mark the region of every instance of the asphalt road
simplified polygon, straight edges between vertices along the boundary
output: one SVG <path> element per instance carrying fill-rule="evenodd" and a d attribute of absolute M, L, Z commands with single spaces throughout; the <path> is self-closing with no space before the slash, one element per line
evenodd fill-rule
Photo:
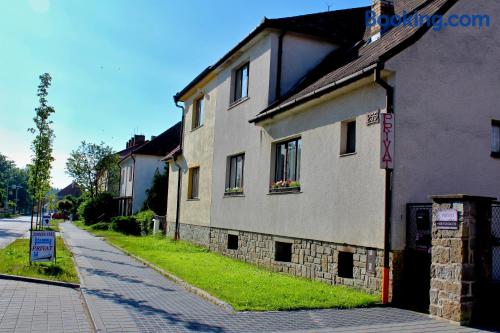
<path fill-rule="evenodd" d="M 30 216 L 21 216 L 21 217 L 5 219 L 0 219 L 0 248 L 3 248 L 16 239 L 22 237 L 28 233 L 30 225 Z"/>

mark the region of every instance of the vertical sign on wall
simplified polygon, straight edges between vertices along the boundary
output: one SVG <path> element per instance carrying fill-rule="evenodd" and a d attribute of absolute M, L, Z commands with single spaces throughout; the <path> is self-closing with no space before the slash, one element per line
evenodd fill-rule
<path fill-rule="evenodd" d="M 394 114 L 390 113 L 380 113 L 381 121 L 381 154 L 380 165 L 381 169 L 393 169 L 394 163 Z"/>

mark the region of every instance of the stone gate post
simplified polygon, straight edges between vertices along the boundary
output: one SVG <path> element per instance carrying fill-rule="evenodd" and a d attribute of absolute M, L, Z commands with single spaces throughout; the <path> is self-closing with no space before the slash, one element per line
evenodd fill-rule
<path fill-rule="evenodd" d="M 491 277 L 491 205 L 495 198 L 463 195 L 441 195 L 432 197 L 433 201 L 432 222 L 432 251 L 431 270 L 430 311 L 431 315 L 458 322 L 465 325 L 469 324 L 479 316 L 481 301 Z"/>

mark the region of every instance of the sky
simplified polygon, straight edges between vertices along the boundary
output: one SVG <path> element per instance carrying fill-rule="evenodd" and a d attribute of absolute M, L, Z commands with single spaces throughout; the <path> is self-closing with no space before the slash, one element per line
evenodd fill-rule
<path fill-rule="evenodd" d="M 52 185 L 61 189 L 72 181 L 65 171 L 65 164 L 70 152 L 78 147 L 81 141 L 96 143 L 104 142 L 118 151 L 124 148 L 127 140 L 134 134 L 155 135 L 159 134 L 180 120 L 180 111 L 174 105 L 172 96 L 180 90 L 205 68 L 215 62 L 259 24 L 264 17 L 274 18 L 369 5 L 372 0 L 254 0 L 250 1 L 224 0 L 105 0 L 0 0 L 0 152 L 23 168 L 31 159 L 30 146 L 34 136 L 26 131 L 33 126 L 34 110 L 38 103 L 36 91 L 40 75 L 48 71 L 53 78 L 47 101 L 57 110 L 52 117 L 55 134 Z"/>

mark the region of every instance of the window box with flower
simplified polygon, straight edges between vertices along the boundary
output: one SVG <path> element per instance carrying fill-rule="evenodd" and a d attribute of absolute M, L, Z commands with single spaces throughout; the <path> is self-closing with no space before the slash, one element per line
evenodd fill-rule
<path fill-rule="evenodd" d="M 244 192 L 242 187 L 233 187 L 231 188 L 226 188 L 225 191 L 224 196 L 242 196 Z"/>
<path fill-rule="evenodd" d="M 278 181 L 271 184 L 270 193 L 285 193 L 296 192 L 300 192 L 300 183 L 299 181 L 283 180 L 282 181 Z"/>

